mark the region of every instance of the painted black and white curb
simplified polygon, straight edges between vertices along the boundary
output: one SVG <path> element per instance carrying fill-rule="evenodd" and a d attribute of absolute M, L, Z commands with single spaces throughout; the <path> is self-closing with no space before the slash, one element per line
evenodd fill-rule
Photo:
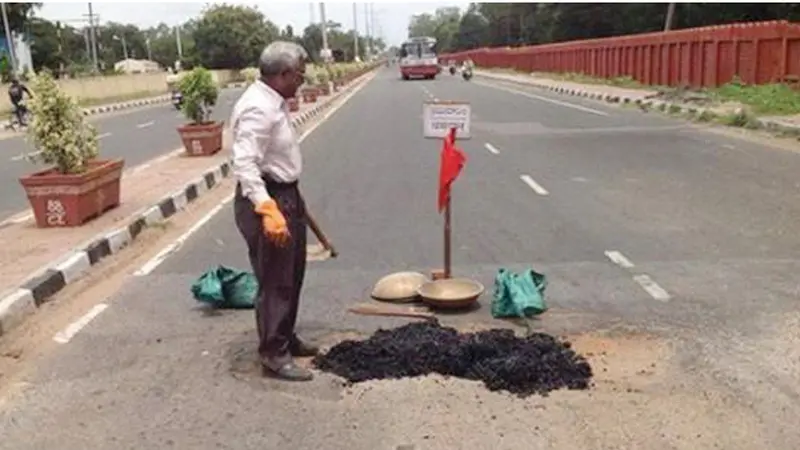
<path fill-rule="evenodd" d="M 202 195 L 215 187 L 231 174 L 231 161 L 227 160 L 175 192 L 162 198 L 159 202 L 128 221 L 125 225 L 111 232 L 96 236 L 88 245 L 72 251 L 47 268 L 34 274 L 20 286 L 10 291 L 0 299 L 0 337 L 22 323 L 28 316 L 34 314 L 37 308 L 51 300 L 53 296 L 70 284 L 84 277 L 92 267 L 108 256 L 114 255 L 136 240 L 145 228 L 166 221 Z M 339 97 L 362 83 L 366 79 L 362 78 L 292 119 L 293 128 L 299 129 L 319 115 L 336 101 Z"/>
<path fill-rule="evenodd" d="M 705 114 L 715 114 L 711 109 L 679 103 L 650 99 L 646 95 L 636 96 L 622 96 L 590 92 L 579 89 L 569 89 L 561 87 L 541 84 L 534 81 L 523 80 L 513 76 L 507 76 L 480 71 L 476 71 L 475 74 L 482 77 L 528 86 L 557 93 L 562 95 L 566 95 L 585 98 L 598 101 L 604 101 L 608 103 L 630 105 L 636 105 L 645 110 L 655 110 L 670 114 L 683 115 L 692 118 L 697 118 Z M 800 126 L 774 119 L 764 119 L 756 118 L 755 120 L 760 127 L 772 131 L 800 134 Z"/>
<path fill-rule="evenodd" d="M 87 116 L 99 114 L 121 110 L 144 106 L 153 104 L 157 104 L 169 102 L 172 98 L 169 94 L 160 96 L 114 104 L 97 106 L 88 108 L 84 108 L 84 115 Z"/>

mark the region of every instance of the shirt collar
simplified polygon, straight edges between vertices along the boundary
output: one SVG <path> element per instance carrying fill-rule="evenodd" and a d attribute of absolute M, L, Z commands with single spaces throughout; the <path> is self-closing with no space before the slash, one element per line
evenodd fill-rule
<path fill-rule="evenodd" d="M 258 78 L 255 82 L 261 91 L 270 98 L 279 104 L 281 108 L 286 108 L 286 100 L 276 91 L 268 85 Z"/>

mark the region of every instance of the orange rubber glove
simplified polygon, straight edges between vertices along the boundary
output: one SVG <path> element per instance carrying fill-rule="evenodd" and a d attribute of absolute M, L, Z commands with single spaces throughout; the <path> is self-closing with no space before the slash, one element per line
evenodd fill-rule
<path fill-rule="evenodd" d="M 286 220 L 279 208 L 277 204 L 274 200 L 267 200 L 255 208 L 255 212 L 261 215 L 263 230 L 266 236 L 274 243 L 280 246 L 286 245 L 291 237 Z"/>

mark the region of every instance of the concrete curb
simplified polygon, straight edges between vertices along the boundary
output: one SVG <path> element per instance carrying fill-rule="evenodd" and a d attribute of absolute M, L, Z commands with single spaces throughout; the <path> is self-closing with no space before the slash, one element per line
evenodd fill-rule
<path fill-rule="evenodd" d="M 625 96 L 618 96 L 607 94 L 600 94 L 577 89 L 570 89 L 540 84 L 533 81 L 525 81 L 491 73 L 475 71 L 475 74 L 479 76 L 526 86 L 530 86 L 564 95 L 586 98 L 591 100 L 602 101 L 613 104 L 636 105 L 643 109 L 660 111 L 671 114 L 680 114 L 695 119 L 707 113 L 719 115 L 710 109 L 687 104 L 648 99 L 644 95 L 640 98 Z M 800 126 L 772 119 L 761 119 L 757 118 L 756 121 L 760 127 L 768 130 L 796 134 L 800 134 Z"/>
<path fill-rule="evenodd" d="M 83 278 L 91 268 L 107 257 L 115 254 L 135 241 L 146 227 L 166 221 L 202 195 L 215 187 L 231 174 L 231 163 L 229 159 L 175 192 L 164 197 L 158 202 L 129 220 L 126 224 L 115 230 L 98 235 L 86 244 L 64 255 L 46 268 L 37 272 L 18 287 L 10 289 L 0 300 L 0 337 L 19 325 L 29 316 L 35 313 L 38 308 L 67 286 Z M 292 120 L 292 126 L 298 128 L 318 116 L 343 95 L 367 80 L 363 78 L 351 84 Z"/>
<path fill-rule="evenodd" d="M 89 116 L 104 113 L 149 105 L 169 102 L 172 98 L 169 94 L 160 96 L 136 100 L 121 103 L 84 108 L 83 111 L 85 116 Z"/>

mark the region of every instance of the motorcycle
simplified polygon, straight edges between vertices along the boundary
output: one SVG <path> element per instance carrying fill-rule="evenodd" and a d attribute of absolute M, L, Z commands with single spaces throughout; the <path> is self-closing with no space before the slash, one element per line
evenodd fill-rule
<path fill-rule="evenodd" d="M 462 77 L 465 81 L 469 81 L 472 77 L 472 69 L 470 68 L 466 68 L 462 70 Z"/>
<path fill-rule="evenodd" d="M 182 93 L 179 91 L 174 91 L 172 94 L 172 103 L 176 110 L 180 110 L 182 105 Z"/>

